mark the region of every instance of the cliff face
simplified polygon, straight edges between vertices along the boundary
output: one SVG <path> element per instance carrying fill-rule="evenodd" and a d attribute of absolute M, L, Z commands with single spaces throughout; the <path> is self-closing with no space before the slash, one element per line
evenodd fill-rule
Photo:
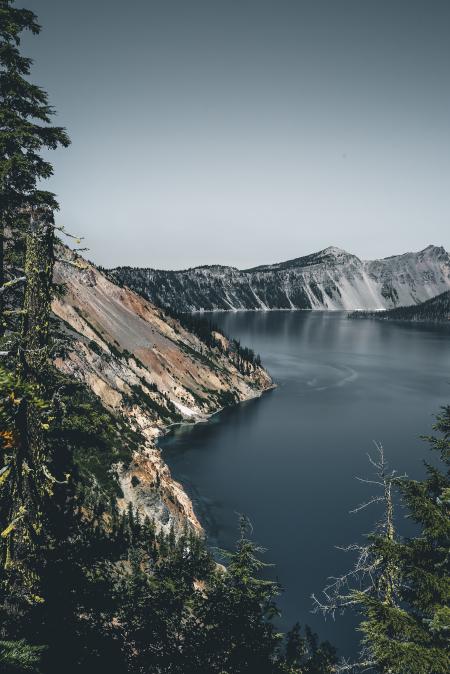
<path fill-rule="evenodd" d="M 172 524 L 177 531 L 187 522 L 197 530 L 201 529 L 190 502 L 180 485 L 173 480 L 155 443 L 158 436 L 172 423 L 200 421 L 219 410 L 225 402 L 244 400 L 258 395 L 273 384 L 263 368 L 253 365 L 247 368 L 248 374 L 243 375 L 233 363 L 232 354 L 227 352 L 228 341 L 222 336 L 222 348 L 209 348 L 194 335 L 188 332 L 176 321 L 127 288 L 119 288 L 94 266 L 64 249 L 58 255 L 67 261 L 56 263 L 55 281 L 64 285 L 65 293 L 53 302 L 53 311 L 65 324 L 72 336 L 69 350 L 55 360 L 56 366 L 62 371 L 83 382 L 94 392 L 109 411 L 122 417 L 143 436 L 144 441 L 128 469 L 119 468 L 120 482 L 124 496 L 123 503 L 131 502 L 156 521 L 157 525 L 168 529 Z"/>
<path fill-rule="evenodd" d="M 208 310 L 257 310 L 280 309 L 349 310 L 377 310 L 417 304 L 450 289 L 450 256 L 442 247 L 429 246 L 422 251 L 371 261 L 363 261 L 354 255 L 335 247 L 331 247 L 317 253 L 278 264 L 266 265 L 246 270 L 223 266 L 199 267 L 182 271 L 165 271 L 139 268 L 121 267 L 111 271 L 112 277 L 161 306 L 168 306 L 179 311 Z"/>

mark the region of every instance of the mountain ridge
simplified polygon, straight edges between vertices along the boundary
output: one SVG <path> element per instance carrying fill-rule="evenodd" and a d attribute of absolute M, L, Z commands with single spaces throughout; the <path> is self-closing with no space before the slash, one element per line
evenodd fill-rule
<path fill-rule="evenodd" d="M 220 310 L 225 311 L 291 309 L 330 310 L 381 310 L 420 303 L 450 288 L 450 256 L 443 247 L 430 244 L 422 250 L 368 261 L 333 245 L 315 253 L 272 264 L 263 265 L 241 270 L 227 265 L 205 265 L 178 271 L 166 271 L 149 268 L 118 267 L 107 272 L 119 284 L 126 285 L 157 305 L 164 306 L 183 312 Z"/>

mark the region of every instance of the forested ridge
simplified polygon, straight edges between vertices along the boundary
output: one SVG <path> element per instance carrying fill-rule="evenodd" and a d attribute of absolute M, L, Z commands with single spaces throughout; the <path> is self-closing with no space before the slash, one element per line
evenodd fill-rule
<path fill-rule="evenodd" d="M 201 341 L 208 346 L 226 352 L 241 374 L 249 374 L 255 366 L 261 367 L 261 358 L 259 354 L 255 354 L 251 348 L 241 345 L 240 341 L 224 335 L 217 325 L 207 317 L 201 314 L 179 312 L 168 307 L 163 307 L 168 314 L 175 318 L 188 330 L 192 333 L 198 336 Z"/>
<path fill-rule="evenodd" d="M 276 629 L 278 584 L 264 579 L 262 551 L 250 538 L 247 518 L 240 518 L 235 549 L 224 554 L 224 567 L 214 561 L 203 539 L 188 529 L 180 535 L 158 531 L 153 522 L 131 506 L 119 509 L 120 487 L 111 465 L 129 461 L 141 438 L 105 409 L 86 387 L 53 367 L 54 356 L 64 345 L 64 331 L 51 314 L 51 299 L 65 288 L 54 284 L 53 270 L 58 251 L 56 235 L 77 238 L 77 233 L 66 233 L 54 222 L 58 205 L 54 194 L 39 189 L 39 181 L 52 175 L 52 167 L 40 152 L 70 144 L 65 129 L 51 125 L 52 111 L 45 92 L 29 81 L 31 61 L 19 51 L 23 30 L 38 34 L 40 29 L 34 14 L 9 0 L 0 0 L 0 301 L 0 671 L 5 673 L 88 674 L 103 671 L 113 674 L 245 674 L 323 674 L 334 671 L 366 671 L 427 674 L 443 674 L 448 671 L 449 584 L 448 579 L 450 406 L 436 420 L 436 436 L 428 439 L 440 466 L 427 465 L 427 477 L 420 483 L 387 473 L 383 456 L 375 463 L 386 514 L 382 525 L 358 552 L 357 567 L 314 601 L 318 611 L 334 612 L 353 607 L 361 616 L 362 649 L 359 662 L 339 661 L 334 648 L 298 624 L 285 636 Z M 395 488 L 418 527 L 417 537 L 403 540 L 395 531 L 392 492 Z M 247 370 L 258 358 L 236 343 L 234 347 L 238 366 Z M 61 259 L 60 264 L 77 264 L 73 259 Z"/>
<path fill-rule="evenodd" d="M 386 320 L 394 320 L 424 322 L 446 322 L 450 321 L 450 291 L 446 291 L 434 297 L 416 305 L 410 306 L 403 306 L 384 311 L 376 312 L 355 312 L 349 315 L 352 318 L 374 318 Z"/>

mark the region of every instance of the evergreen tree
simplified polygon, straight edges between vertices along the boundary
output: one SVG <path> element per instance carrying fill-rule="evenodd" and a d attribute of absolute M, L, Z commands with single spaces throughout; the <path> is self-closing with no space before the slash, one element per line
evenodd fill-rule
<path fill-rule="evenodd" d="M 351 571 L 326 588 L 324 602 L 315 599 L 317 609 L 329 614 L 352 607 L 361 614 L 362 649 L 359 661 L 355 663 L 344 663 L 339 671 L 363 669 L 388 674 L 443 674 L 450 671 L 450 652 L 448 648 L 448 638 L 450 627 L 450 584 L 449 579 L 450 521 L 449 517 L 450 491 L 449 469 L 450 449 L 450 406 L 446 406 L 438 417 L 434 428 L 441 434 L 427 438 L 432 448 L 439 453 L 440 467 L 425 462 L 427 477 L 422 481 L 400 478 L 387 471 L 383 453 L 380 447 L 380 459 L 374 463 L 377 469 L 377 478 L 368 482 L 380 485 L 383 495 L 374 497 L 370 502 L 384 501 L 385 513 L 381 528 L 371 535 L 367 546 L 350 546 L 349 550 L 356 550 L 358 554 L 356 565 Z M 418 527 L 418 534 L 409 538 L 403 538 L 395 532 L 393 521 L 393 500 L 391 491 L 394 486 L 399 490 L 402 504 Z"/>
<path fill-rule="evenodd" d="M 40 674 L 41 671 L 40 664 L 43 647 L 31 646 L 23 640 L 17 641 L 0 641 L 0 671 L 9 674 Z"/>
<path fill-rule="evenodd" d="M 196 598 L 196 617 L 188 638 L 195 640 L 190 650 L 198 657 L 197 668 L 188 671 L 202 671 L 201 666 L 212 674 L 237 674 L 251 672 L 271 674 L 280 671 L 280 649 L 282 638 L 273 625 L 272 620 L 278 613 L 274 600 L 278 590 L 276 583 L 260 578 L 260 573 L 266 565 L 258 557 L 259 548 L 248 537 L 248 521 L 242 517 L 240 525 L 240 535 L 235 551 L 227 555 L 228 561 L 227 570 L 216 572 L 204 594 L 199 594 Z"/>
<path fill-rule="evenodd" d="M 305 640 L 301 634 L 301 628 L 299 623 L 297 622 L 287 634 L 286 637 L 286 645 L 285 649 L 286 657 L 286 664 L 291 668 L 299 668 L 307 651 Z"/>
<path fill-rule="evenodd" d="M 14 623 L 32 607 L 46 600 L 42 595 L 44 569 L 55 546 L 55 528 L 57 524 L 58 485 L 66 483 L 63 456 L 68 459 L 67 467 L 71 465 L 70 456 L 59 451 L 57 465 L 53 460 L 48 433 L 53 425 L 58 424 L 60 415 L 56 399 L 52 399 L 50 388 L 50 307 L 53 286 L 54 234 L 53 209 L 58 208 L 53 193 L 37 190 L 38 180 L 51 176 L 52 166 L 38 154 L 43 149 L 54 149 L 59 145 L 67 146 L 69 142 L 64 129 L 49 125 L 52 113 L 45 91 L 28 81 L 32 61 L 20 54 L 21 31 L 28 30 L 36 34 L 41 30 L 32 11 L 15 8 L 12 0 L 0 0 L 0 297 L 20 281 L 25 283 L 23 306 L 16 308 L 23 317 L 17 360 L 11 350 L 6 364 L 11 373 L 16 368 L 17 376 L 8 395 L 14 409 L 12 414 L 7 414 L 8 400 L 2 397 L 3 416 L 9 416 L 1 439 L 3 447 L 1 509 L 2 605 Z M 5 231 L 10 241 L 22 237 L 24 244 L 24 276 L 4 282 L 4 255 Z M 0 321 L 3 330 L 4 320 L 2 303 Z"/>
<path fill-rule="evenodd" d="M 52 193 L 35 189 L 39 180 L 51 177 L 53 170 L 51 164 L 38 154 L 44 149 L 55 149 L 60 145 L 66 147 L 70 142 L 63 127 L 50 126 L 53 110 L 49 104 L 46 92 L 28 80 L 32 63 L 31 59 L 22 55 L 20 51 L 21 33 L 25 30 L 37 35 L 40 31 L 35 14 L 27 9 L 17 9 L 13 0 L 0 0 L 0 290 L 4 285 L 4 239 L 5 227 L 17 235 L 16 227 L 23 223 L 20 210 L 29 205 L 44 205 L 54 210 L 58 207 Z M 3 328 L 4 320 L 0 313 L 0 324 Z M 2 308 L 2 293 L 0 292 L 0 308 Z M 9 279 L 8 283 L 14 283 L 14 279 Z"/>
<path fill-rule="evenodd" d="M 51 364 L 53 275 L 55 232 L 53 211 L 58 207 L 53 194 L 37 189 L 38 181 L 51 175 L 53 167 L 39 155 L 41 150 L 69 144 L 64 128 L 50 126 L 52 112 L 45 92 L 28 81 L 32 61 L 19 53 L 21 31 L 40 32 L 33 12 L 15 8 L 13 0 L 0 0 L 0 294 L 24 284 L 24 293 L 15 299 L 15 311 L 23 318 L 16 350 L 10 349 L 0 371 L 0 667 L 5 671 L 79 674 L 104 669 L 111 674 L 193 674 L 199 672 L 276 674 L 287 669 L 281 639 L 274 626 L 276 585 L 259 577 L 264 564 L 258 559 L 258 549 L 247 537 L 247 523 L 242 521 L 240 539 L 226 571 L 217 568 L 203 541 L 189 530 L 176 537 L 174 529 L 157 534 L 152 523 L 131 506 L 120 514 L 115 500 L 121 491 L 111 467 L 120 462 L 125 465 L 142 439 L 125 428 L 88 395 L 85 389 L 57 373 Z M 325 673 L 323 652 L 314 635 L 307 633 L 301 671 Z M 15 267 L 24 267 L 23 276 L 17 277 L 12 266 L 5 284 L 3 255 L 5 236 L 8 241 L 21 240 L 15 255 L 24 255 Z M 236 365 L 244 373 L 251 374 L 257 361 L 252 351 L 232 342 Z M 204 339 L 216 344 L 210 325 L 198 328 Z"/>

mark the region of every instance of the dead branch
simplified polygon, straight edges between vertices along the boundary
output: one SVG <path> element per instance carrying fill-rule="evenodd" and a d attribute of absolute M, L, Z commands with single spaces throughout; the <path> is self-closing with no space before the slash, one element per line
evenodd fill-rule
<path fill-rule="evenodd" d="M 367 660 L 355 662 L 350 662 L 344 659 L 341 663 L 336 666 L 333 670 L 336 674 L 342 674 L 345 672 L 352 672 L 354 671 L 365 672 L 373 668 L 377 663 L 372 660 Z"/>
<path fill-rule="evenodd" d="M 382 555 L 372 543 L 361 545 L 355 543 L 337 548 L 356 553 L 356 560 L 350 571 L 338 577 L 329 578 L 320 598 L 312 594 L 313 613 L 322 613 L 324 617 L 331 616 L 334 620 L 336 613 L 342 614 L 347 609 L 360 607 L 364 600 L 364 596 L 377 597 L 384 603 L 395 606 L 398 581 L 395 568 L 389 560 L 384 560 Z M 369 462 L 375 469 L 375 479 L 356 478 L 361 482 L 374 485 L 381 490 L 381 494 L 376 494 L 349 512 L 356 513 L 372 504 L 384 502 L 384 516 L 375 529 L 388 541 L 395 541 L 393 517 L 394 510 L 393 506 L 392 487 L 396 478 L 396 471 L 389 471 L 382 444 L 374 443 L 378 454 L 375 458 L 368 455 Z M 359 659 L 355 662 L 344 660 L 332 670 L 337 674 L 344 674 L 348 672 L 365 672 L 375 667 L 377 663 L 373 659 L 373 654 L 365 645 L 359 653 Z"/>
<path fill-rule="evenodd" d="M 22 276 L 11 280 L 5 283 L 1 286 L 0 287 L 0 295 L 1 295 L 9 289 L 13 287 L 22 283 L 26 282 L 26 276 Z"/>
<path fill-rule="evenodd" d="M 78 269 L 85 269 L 89 266 L 88 265 L 87 263 L 82 264 L 81 262 L 75 262 L 71 260 L 67 260 L 63 258 L 55 258 L 55 262 L 56 262 L 69 265 L 74 267 Z"/>
<path fill-rule="evenodd" d="M 14 309 L 10 310 L 6 310 L 2 313 L 6 316 L 23 315 L 27 313 L 26 310 L 22 309 Z"/>
<path fill-rule="evenodd" d="M 64 225 L 58 225 L 60 226 L 53 225 L 54 230 L 59 231 L 66 236 L 66 237 L 71 238 L 76 240 L 76 243 L 81 243 L 82 240 L 84 240 L 84 237 L 76 235 L 74 235 L 66 231 Z"/>

